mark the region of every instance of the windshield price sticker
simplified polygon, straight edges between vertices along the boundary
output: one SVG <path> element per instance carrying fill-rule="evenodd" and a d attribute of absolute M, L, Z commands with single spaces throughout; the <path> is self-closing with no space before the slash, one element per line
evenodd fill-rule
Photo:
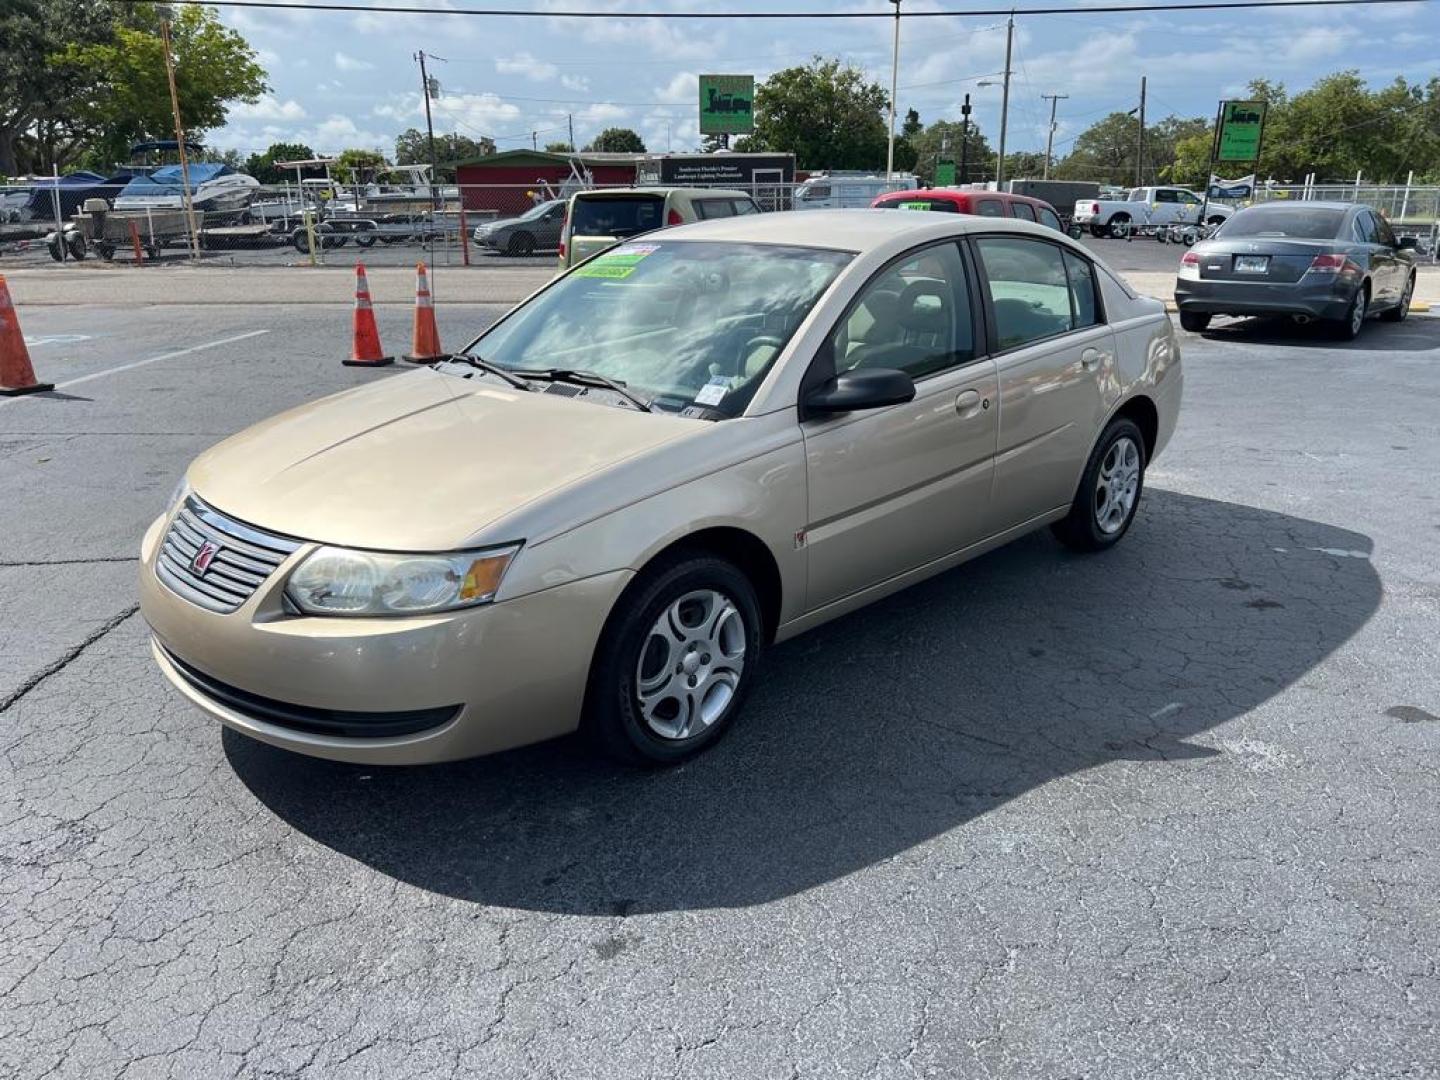
<path fill-rule="evenodd" d="M 732 377 L 724 376 L 712 376 L 708 383 L 699 390 L 694 399 L 695 404 L 709 406 L 718 405 L 733 387 L 735 381 Z"/>
<path fill-rule="evenodd" d="M 926 210 L 930 209 L 930 203 L 922 201 L 910 201 L 908 202 L 903 202 L 899 204 L 901 209 L 910 210 Z"/>
<path fill-rule="evenodd" d="M 583 277 L 615 280 L 629 277 L 641 260 L 660 248 L 656 244 L 628 244 L 604 253 L 576 272 L 576 276 Z"/>

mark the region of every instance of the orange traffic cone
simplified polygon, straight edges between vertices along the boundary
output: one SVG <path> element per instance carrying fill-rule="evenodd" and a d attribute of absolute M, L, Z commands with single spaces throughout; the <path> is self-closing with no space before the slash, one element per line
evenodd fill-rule
<path fill-rule="evenodd" d="M 353 341 L 351 358 L 341 362 L 347 366 L 379 367 L 393 363 L 394 358 L 383 354 L 363 263 L 357 263 L 355 301 L 353 317 Z"/>
<path fill-rule="evenodd" d="M 4 277 L 0 274 L 0 396 L 16 396 L 24 394 L 54 390 L 53 384 L 37 382 L 15 309 Z"/>
<path fill-rule="evenodd" d="M 416 363 L 429 363 L 447 356 L 442 350 L 435 318 L 432 295 L 429 288 L 426 264 L 422 261 L 417 264 L 416 298 L 411 353 L 404 356 L 405 361 Z"/>

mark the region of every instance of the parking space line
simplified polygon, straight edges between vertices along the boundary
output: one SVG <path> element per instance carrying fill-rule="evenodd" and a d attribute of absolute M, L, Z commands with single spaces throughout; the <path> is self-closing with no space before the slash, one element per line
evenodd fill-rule
<path fill-rule="evenodd" d="M 55 390 L 60 391 L 99 378 L 132 370 L 157 362 L 181 357 L 202 351 L 252 338 L 270 332 L 268 328 L 262 328 L 211 342 L 193 346 L 92 373 L 56 384 Z M 0 401 L 0 407 L 29 400 L 37 400 L 39 395 L 28 397 L 20 397 Z"/>

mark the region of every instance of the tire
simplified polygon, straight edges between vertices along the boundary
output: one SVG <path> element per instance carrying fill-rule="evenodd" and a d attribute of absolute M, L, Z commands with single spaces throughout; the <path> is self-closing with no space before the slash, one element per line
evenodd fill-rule
<path fill-rule="evenodd" d="M 66 238 L 66 246 L 72 258 L 77 261 L 82 261 L 86 258 L 87 248 L 84 236 L 77 232 L 68 234 Z"/>
<path fill-rule="evenodd" d="M 1416 283 L 1416 274 L 1413 270 L 1402 292 L 1399 303 L 1394 307 L 1383 312 L 1379 317 L 1383 320 L 1389 322 L 1402 322 L 1407 318 Z"/>
<path fill-rule="evenodd" d="M 1126 239 L 1131 233 L 1131 217 L 1127 214 L 1115 214 L 1106 225 L 1106 234 L 1112 239 Z"/>
<path fill-rule="evenodd" d="M 111 245 L 107 243 L 98 243 L 94 246 L 96 252 L 102 260 L 108 262 L 113 260 L 116 249 Z"/>
<path fill-rule="evenodd" d="M 1180 324 L 1183 330 L 1193 333 L 1201 333 L 1208 329 L 1213 316 L 1209 313 L 1187 312 L 1182 310 L 1179 314 Z"/>
<path fill-rule="evenodd" d="M 1065 545 L 1077 551 L 1094 552 L 1114 546 L 1128 531 L 1141 500 L 1146 463 L 1144 438 L 1138 426 L 1128 418 L 1117 418 L 1109 424 L 1096 444 L 1084 471 L 1069 514 L 1051 527 L 1054 534 Z M 1121 493 L 1117 502 L 1113 486 L 1103 476 L 1107 473 L 1112 475 L 1119 469 Z"/>
<path fill-rule="evenodd" d="M 1099 224 L 1092 223 L 1088 228 L 1092 237 L 1098 239 L 1105 238 L 1108 234 L 1106 227 Z"/>
<path fill-rule="evenodd" d="M 599 748 L 616 760 L 631 764 L 667 765 L 686 760 L 714 744 L 730 728 L 758 674 L 764 646 L 759 601 L 751 582 L 734 564 L 701 551 L 680 551 L 647 568 L 630 584 L 612 612 L 596 650 L 588 684 L 582 729 Z M 687 693 L 696 678 L 702 697 L 698 704 Z M 718 612 L 717 631 L 707 635 L 702 628 Z M 648 705 L 641 697 L 649 682 Z"/>
<path fill-rule="evenodd" d="M 310 250 L 309 237 L 307 231 L 303 228 L 299 228 L 293 233 L 291 239 L 292 245 L 297 252 L 301 254 L 309 254 Z"/>
<path fill-rule="evenodd" d="M 1334 337 L 1342 341 L 1351 341 L 1357 338 L 1363 326 L 1369 308 L 1369 283 L 1362 285 L 1357 291 L 1344 317 L 1333 325 Z"/>
<path fill-rule="evenodd" d="M 378 237 L 373 230 L 362 230 L 353 237 L 357 246 L 368 249 L 376 244 Z"/>
<path fill-rule="evenodd" d="M 512 236 L 507 243 L 506 253 L 511 256 L 524 257 L 533 254 L 535 247 L 535 238 L 529 233 L 521 232 Z"/>
<path fill-rule="evenodd" d="M 65 258 L 64 250 L 61 246 L 63 242 L 58 234 L 51 234 L 46 241 L 46 248 L 53 261 L 59 262 L 63 262 Z"/>

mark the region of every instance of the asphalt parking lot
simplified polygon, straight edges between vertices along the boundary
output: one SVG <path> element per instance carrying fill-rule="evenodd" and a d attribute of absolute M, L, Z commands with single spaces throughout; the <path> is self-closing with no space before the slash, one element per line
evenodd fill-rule
<path fill-rule="evenodd" d="M 1440 862 L 1440 643 L 1440 318 L 1368 326 L 1356 343 L 1330 342 L 1318 331 L 1247 322 L 1183 340 L 1187 394 L 1178 435 L 1151 471 L 1137 526 L 1114 552 L 1083 558 L 1039 534 L 776 649 L 741 725 L 713 752 L 673 772 L 620 771 L 565 741 L 470 763 L 406 770 L 345 767 L 292 756 L 220 730 L 169 692 L 150 659 L 134 596 L 137 540 L 192 456 L 227 434 L 297 402 L 398 373 L 344 368 L 350 311 L 340 304 L 201 307 L 22 306 L 36 369 L 60 390 L 0 406 L 0 1077 L 745 1077 L 1420 1077 L 1440 1075 Z M 502 308 L 440 303 L 442 339 L 458 345 Z M 378 308 L 387 345 L 407 340 L 409 311 Z M 1122 268 L 1114 249 L 1173 248 L 1098 240 L 1097 251 Z"/>

